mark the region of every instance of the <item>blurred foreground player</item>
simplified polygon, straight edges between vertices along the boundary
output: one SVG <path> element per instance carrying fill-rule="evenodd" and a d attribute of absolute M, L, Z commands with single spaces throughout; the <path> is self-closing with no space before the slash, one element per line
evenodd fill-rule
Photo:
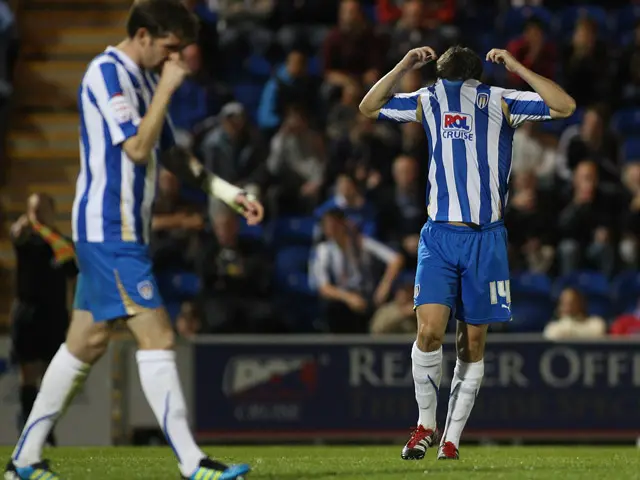
<path fill-rule="evenodd" d="M 197 446 L 188 425 L 186 407 L 175 364 L 174 335 L 154 278 L 147 247 L 161 151 L 170 151 L 163 164 L 185 182 L 201 187 L 245 216 L 250 224 L 258 223 L 263 217 L 262 206 L 239 189 L 205 171 L 197 161 L 176 149 L 167 109 L 170 99 L 188 73 L 179 52 L 196 37 L 196 21 L 179 0 L 140 0 L 132 7 L 127 24 L 127 39 L 95 58 L 88 67 L 79 90 L 81 164 L 73 210 L 73 234 L 80 273 L 73 315 L 66 341 L 57 352 L 44 376 L 39 394 L 5 473 L 5 479 L 60 479 L 41 458 L 42 446 L 50 430 L 94 364 L 105 353 L 114 319 L 125 319 L 138 343 L 137 361 L 143 391 L 178 461 L 181 478 L 227 480 L 240 478 L 250 470 L 247 465 L 227 466 L 208 458 Z M 151 72 L 161 68 L 160 78 Z"/>
<path fill-rule="evenodd" d="M 27 213 L 19 218 L 11 227 L 10 233 L 16 256 L 16 295 L 11 314 L 12 360 L 18 364 L 20 373 L 20 398 L 21 412 L 20 429 L 24 425 L 31 411 L 38 393 L 38 387 L 47 366 L 64 340 L 69 323 L 68 294 L 68 284 L 78 273 L 75 261 L 75 256 L 72 242 L 60 234 L 55 227 L 55 205 L 53 199 L 45 194 L 32 194 L 27 201 Z M 47 440 L 50 445 L 56 444 L 52 431 Z"/>
<path fill-rule="evenodd" d="M 451 387 L 447 418 L 438 454 L 438 459 L 457 459 L 460 437 L 471 411 L 484 374 L 483 357 L 488 324 L 511 321 L 511 306 L 507 252 L 507 236 L 502 219 L 508 195 L 513 133 L 524 121 L 541 121 L 571 116 L 575 109 L 575 101 L 554 82 L 527 69 L 505 50 L 492 49 L 487 55 L 487 61 L 501 64 L 532 87 L 535 92 L 508 90 L 481 84 L 482 60 L 469 48 L 451 47 L 436 61 L 437 83 L 410 94 L 392 94 L 394 87 L 408 71 L 420 68 L 438 56 L 430 47 L 413 49 L 367 93 L 360 106 L 362 113 L 371 118 L 391 120 L 399 123 L 418 122 L 423 125 L 429 143 L 428 220 L 421 231 L 414 294 L 418 325 L 417 338 L 412 350 L 412 369 L 419 412 L 418 424 L 402 452 L 402 459 L 423 459 L 427 448 L 439 441 L 436 420 L 437 398 L 442 371 L 442 342 L 448 321 L 453 314 L 457 320 L 457 360 Z"/>

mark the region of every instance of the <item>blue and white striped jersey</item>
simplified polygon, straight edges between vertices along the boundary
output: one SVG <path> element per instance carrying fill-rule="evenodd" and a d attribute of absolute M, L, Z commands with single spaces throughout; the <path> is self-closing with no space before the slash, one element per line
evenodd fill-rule
<path fill-rule="evenodd" d="M 173 129 L 169 116 L 165 121 L 160 141 L 145 165 L 135 164 L 125 153 L 122 146 L 127 139 L 136 135 L 139 125 L 149 106 L 157 84 L 158 76 L 142 70 L 130 58 L 116 48 L 108 47 L 103 54 L 96 57 L 88 66 L 79 88 L 78 97 L 80 120 L 80 172 L 77 180 L 72 222 L 73 240 L 77 242 L 118 242 L 149 243 L 151 213 L 157 187 L 158 160 L 160 151 L 169 148 L 175 144 Z"/>
<path fill-rule="evenodd" d="M 482 225 L 494 222 L 502 218 L 508 197 L 508 185 L 511 168 L 512 144 L 514 130 L 525 121 L 542 121 L 551 119 L 549 108 L 537 93 L 509 90 L 485 85 L 475 80 L 459 81 L 438 80 L 435 84 L 412 93 L 394 95 L 380 111 L 379 118 L 401 123 L 410 122 L 421 122 L 428 137 L 429 157 L 427 201 L 429 217 L 436 221 L 455 221 Z"/>

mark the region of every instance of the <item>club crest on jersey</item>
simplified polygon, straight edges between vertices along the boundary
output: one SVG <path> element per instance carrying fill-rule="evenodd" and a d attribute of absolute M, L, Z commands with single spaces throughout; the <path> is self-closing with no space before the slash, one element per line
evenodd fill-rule
<path fill-rule="evenodd" d="M 486 93 L 478 93 L 476 99 L 476 104 L 478 108 L 483 109 L 488 105 L 489 101 L 489 95 Z"/>
<path fill-rule="evenodd" d="M 138 283 L 137 287 L 139 295 L 145 300 L 151 300 L 153 297 L 154 291 L 152 283 L 147 280 Z"/>
<path fill-rule="evenodd" d="M 473 124 L 473 117 L 468 114 L 457 112 L 444 112 L 442 120 L 442 137 L 445 139 L 452 139 L 473 140 L 472 126 Z"/>

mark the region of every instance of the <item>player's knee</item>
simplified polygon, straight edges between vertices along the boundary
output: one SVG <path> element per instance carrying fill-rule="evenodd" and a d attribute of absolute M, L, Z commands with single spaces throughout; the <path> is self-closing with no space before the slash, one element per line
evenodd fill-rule
<path fill-rule="evenodd" d="M 97 324 L 96 327 L 88 331 L 86 335 L 82 337 L 69 335 L 66 342 L 67 348 L 72 355 L 85 363 L 93 364 L 103 356 L 108 346 L 109 340 L 109 330 Z"/>
<path fill-rule="evenodd" d="M 444 340 L 444 332 L 439 329 L 434 328 L 427 323 L 419 322 L 416 341 L 418 348 L 422 351 L 429 352 L 437 350 L 441 347 Z"/>
<path fill-rule="evenodd" d="M 155 329 L 147 334 L 139 337 L 138 340 L 138 347 L 142 350 L 173 350 L 175 343 L 175 336 L 173 330 L 170 328 L 158 328 L 160 329 Z"/>

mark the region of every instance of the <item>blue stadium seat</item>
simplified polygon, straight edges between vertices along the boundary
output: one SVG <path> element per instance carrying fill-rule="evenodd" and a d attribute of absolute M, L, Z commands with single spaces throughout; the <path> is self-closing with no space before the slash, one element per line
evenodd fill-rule
<path fill-rule="evenodd" d="M 612 15 L 612 30 L 616 32 L 620 35 L 625 35 L 632 31 L 635 27 L 636 22 L 640 21 L 640 5 L 636 4 L 637 5 L 629 5 L 618 10 Z"/>
<path fill-rule="evenodd" d="M 543 329 L 545 324 L 552 318 L 554 305 L 550 297 L 552 288 L 552 283 L 550 278 L 544 274 L 540 274 L 525 272 L 526 273 L 513 274 L 510 281 L 510 287 L 512 306 L 513 320 L 507 327 L 509 332 L 539 332 Z"/>
<path fill-rule="evenodd" d="M 243 217 L 240 222 L 239 236 L 243 238 L 248 238 L 258 240 L 264 240 L 265 236 L 265 229 L 263 225 L 259 225 L 249 226 Z"/>
<path fill-rule="evenodd" d="M 276 282 L 278 289 L 282 293 L 286 293 L 301 294 L 311 296 L 316 296 L 316 291 L 312 289 L 309 282 L 309 278 L 306 272 L 298 272 L 296 273 L 288 273 L 282 277 L 278 277 Z"/>
<path fill-rule="evenodd" d="M 589 17 L 597 23 L 598 27 L 598 32 L 601 37 L 607 37 L 609 32 L 609 25 L 607 11 L 603 8 L 598 6 L 584 5 L 582 6 L 573 6 L 564 8 L 559 15 L 554 21 L 554 29 L 557 36 L 561 38 L 570 38 L 573 33 L 576 22 L 582 17 Z"/>
<path fill-rule="evenodd" d="M 322 62 L 319 56 L 311 56 L 308 60 L 308 71 L 309 75 L 318 77 L 322 75 Z"/>
<path fill-rule="evenodd" d="M 628 162 L 633 161 L 640 161 L 640 136 L 635 136 L 624 139 L 623 150 L 624 160 Z"/>
<path fill-rule="evenodd" d="M 612 282 L 611 297 L 613 302 L 615 313 L 619 314 L 631 311 L 637 308 L 640 297 L 640 271 L 631 270 L 620 273 L 616 276 Z"/>
<path fill-rule="evenodd" d="M 521 34 L 525 23 L 530 17 L 537 17 L 547 25 L 550 25 L 552 19 L 552 15 L 550 11 L 543 7 L 531 6 L 523 6 L 525 7 L 510 8 L 499 21 L 499 29 L 506 38 L 510 38 Z"/>
<path fill-rule="evenodd" d="M 314 217 L 286 217 L 275 220 L 272 231 L 272 241 L 276 246 L 293 245 L 310 245 L 313 241 L 313 237 L 316 220 Z"/>
<path fill-rule="evenodd" d="M 244 105 L 250 117 L 255 120 L 257 110 L 261 97 L 263 89 L 263 83 L 251 83 L 243 83 L 235 85 L 233 89 L 233 93 L 236 100 Z"/>
<path fill-rule="evenodd" d="M 525 272 L 524 273 L 512 274 L 510 282 L 511 294 L 515 294 L 525 296 L 529 295 L 532 296 L 539 295 L 548 297 L 551 295 L 552 287 L 551 279 L 547 275 L 535 273 Z"/>
<path fill-rule="evenodd" d="M 557 299 L 565 288 L 572 287 L 577 289 L 584 294 L 588 302 L 587 306 L 589 314 L 601 316 L 608 319 L 612 313 L 612 308 L 610 296 L 610 282 L 604 274 L 594 271 L 583 270 L 564 276 L 559 277 L 554 283 L 553 288 L 553 297 Z"/>
<path fill-rule="evenodd" d="M 272 66 L 268 60 L 264 57 L 256 54 L 253 54 L 245 60 L 245 69 L 253 76 L 260 78 L 270 77 L 272 72 Z"/>
<path fill-rule="evenodd" d="M 276 253 L 275 266 L 276 276 L 279 278 L 285 278 L 291 273 L 306 273 L 307 272 L 311 248 L 304 246 L 293 246 L 283 248 Z"/>
<path fill-rule="evenodd" d="M 640 108 L 627 108 L 616 111 L 612 118 L 612 128 L 623 136 L 633 135 L 634 134 L 640 132 Z"/>

